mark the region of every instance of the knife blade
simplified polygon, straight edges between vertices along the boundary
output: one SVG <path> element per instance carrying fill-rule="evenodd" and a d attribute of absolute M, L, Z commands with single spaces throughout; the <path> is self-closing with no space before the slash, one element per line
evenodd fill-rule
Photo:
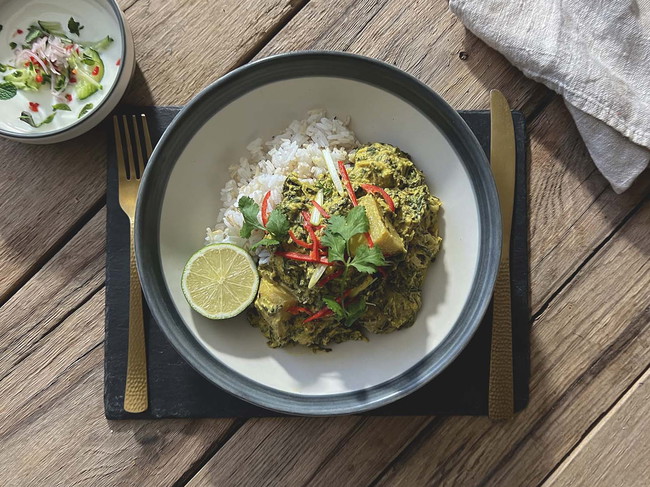
<path fill-rule="evenodd" d="M 515 182 L 515 138 L 511 111 L 506 99 L 500 91 L 493 89 L 490 93 L 491 130 L 490 162 L 497 188 L 502 217 L 503 235 L 499 268 L 494 290 L 490 368 L 488 412 L 492 420 L 509 420 L 514 414 L 514 400 L 512 340 L 510 269 L 510 244 Z"/>

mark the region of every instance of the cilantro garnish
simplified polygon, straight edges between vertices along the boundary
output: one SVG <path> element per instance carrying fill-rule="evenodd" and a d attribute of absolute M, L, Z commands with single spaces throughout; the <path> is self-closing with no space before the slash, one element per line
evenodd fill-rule
<path fill-rule="evenodd" d="M 42 126 L 42 125 L 51 123 L 54 118 L 55 114 L 53 113 L 44 119 L 40 122 L 35 122 L 32 116 L 29 112 L 23 111 L 20 116 L 19 119 L 22 121 L 35 128 Z"/>
<path fill-rule="evenodd" d="M 344 263 L 346 275 L 350 266 L 356 268 L 359 272 L 372 273 L 378 272 L 376 268 L 387 264 L 380 249 L 376 247 L 371 248 L 366 244 L 359 245 L 353 257 L 350 250 L 350 241 L 354 236 L 368 232 L 369 224 L 365 209 L 362 205 L 353 208 L 345 217 L 338 215 L 331 216 L 326 227 L 325 233 L 321 239 L 321 243 L 328 247 L 328 258 L 329 262 L 339 261 Z"/>
<path fill-rule="evenodd" d="M 253 230 L 257 229 L 268 232 L 269 236 L 264 238 L 252 246 L 251 249 L 261 246 L 270 246 L 279 244 L 281 239 L 287 235 L 290 225 L 287 219 L 281 211 L 276 208 L 269 214 L 269 218 L 266 227 L 259 221 L 258 216 L 260 209 L 259 205 L 251 198 L 247 196 L 242 196 L 238 202 L 239 209 L 244 219 L 244 223 L 240 232 L 240 236 L 244 238 L 249 238 Z"/>
<path fill-rule="evenodd" d="M 68 30 L 73 34 L 77 34 L 75 35 L 80 36 L 80 30 L 84 28 L 84 26 L 83 26 L 72 17 L 71 16 L 68 22 Z"/>
<path fill-rule="evenodd" d="M 332 298 L 324 297 L 323 300 L 327 306 L 344 325 L 348 327 L 352 326 L 352 324 L 362 316 L 366 310 L 366 304 L 365 299 L 361 298 L 348 305 L 347 307 Z"/>

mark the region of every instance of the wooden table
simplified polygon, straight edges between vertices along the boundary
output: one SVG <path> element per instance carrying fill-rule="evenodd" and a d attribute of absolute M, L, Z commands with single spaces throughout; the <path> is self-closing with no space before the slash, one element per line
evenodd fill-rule
<path fill-rule="evenodd" d="M 328 485 L 332 486 L 453 485 L 646 485 L 650 476 L 650 203 L 650 175 L 646 173 L 626 194 L 616 195 L 594 166 L 561 99 L 541 85 L 533 83 L 465 29 L 441 1 L 419 0 L 120 0 L 135 37 L 139 67 L 125 101 L 136 104 L 181 104 L 226 72 L 253 59 L 291 50 L 330 49 L 359 53 L 391 62 L 427 83 L 457 109 L 486 109 L 489 88 L 501 89 L 513 107 L 526 113 L 530 137 L 530 219 L 532 334 L 531 403 L 511 422 L 496 424 L 483 417 L 451 417 L 179 420 L 108 422 L 102 413 L 103 371 L 105 196 L 105 135 L 98 129 L 71 143 L 39 148 L 0 141 L 0 485 L 105 485 Z"/>

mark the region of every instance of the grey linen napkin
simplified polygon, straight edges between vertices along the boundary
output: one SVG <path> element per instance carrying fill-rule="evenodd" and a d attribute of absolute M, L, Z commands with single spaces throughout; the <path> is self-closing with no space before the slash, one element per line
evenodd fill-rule
<path fill-rule="evenodd" d="M 449 0 L 450 8 L 470 31 L 501 53 L 527 76 L 545 85 L 562 95 L 595 164 L 617 193 L 625 191 L 648 165 L 650 156 L 650 0 Z"/>

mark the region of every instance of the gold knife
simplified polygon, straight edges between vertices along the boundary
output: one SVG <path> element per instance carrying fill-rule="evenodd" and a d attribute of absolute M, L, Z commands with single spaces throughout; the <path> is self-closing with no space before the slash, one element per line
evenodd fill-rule
<path fill-rule="evenodd" d="M 512 217 L 514 201 L 515 171 L 515 138 L 511 111 L 506 99 L 500 91 L 493 89 L 490 93 L 491 137 L 490 158 L 492 171 L 496 181 L 502 217 L 503 236 L 499 269 L 494 289 L 491 351 L 489 385 L 489 417 L 494 420 L 507 420 L 514 416 L 514 398 L 512 342 L 510 270 L 510 244 Z"/>

